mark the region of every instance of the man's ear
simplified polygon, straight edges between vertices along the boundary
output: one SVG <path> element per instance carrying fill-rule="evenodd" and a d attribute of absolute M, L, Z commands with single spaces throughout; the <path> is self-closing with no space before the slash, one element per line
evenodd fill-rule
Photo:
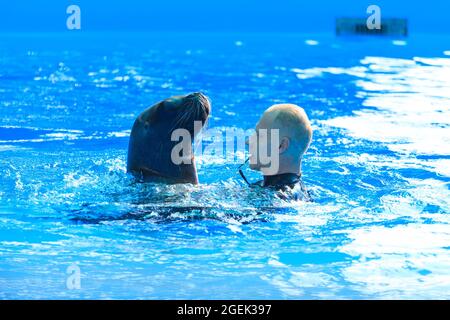
<path fill-rule="evenodd" d="M 287 137 L 283 137 L 280 142 L 279 151 L 280 154 L 284 153 L 289 147 L 290 143 L 290 139 Z"/>

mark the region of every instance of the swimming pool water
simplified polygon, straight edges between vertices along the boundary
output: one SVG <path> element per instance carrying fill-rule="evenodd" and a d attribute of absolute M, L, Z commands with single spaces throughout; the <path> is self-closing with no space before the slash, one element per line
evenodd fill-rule
<path fill-rule="evenodd" d="M 167 33 L 153 34 L 96 34 L 71 32 L 60 34 L 0 34 L 0 298 L 185 299 L 238 298 L 309 299 L 450 298 L 450 36 L 414 35 L 406 39 L 372 38 L 336 38 L 332 35 Z M 231 162 L 218 155 L 197 156 L 200 186 L 136 184 L 125 172 L 128 137 L 134 118 L 146 107 L 168 96 L 202 90 L 212 99 L 212 115 L 208 128 L 252 128 L 268 105 L 287 101 L 304 107 L 314 125 L 313 143 L 303 162 L 303 177 L 315 200 L 311 203 L 274 201 L 270 194 L 250 191 L 236 171 L 244 156 L 240 154 Z M 75 264 L 81 269 L 81 289 L 67 289 L 68 267 Z M 259 175 L 247 172 L 253 180 Z"/>

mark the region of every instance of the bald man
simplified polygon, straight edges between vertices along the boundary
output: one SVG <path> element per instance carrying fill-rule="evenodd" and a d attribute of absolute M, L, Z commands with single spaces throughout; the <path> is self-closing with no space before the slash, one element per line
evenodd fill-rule
<path fill-rule="evenodd" d="M 297 105 L 289 104 L 277 104 L 269 108 L 265 111 L 257 124 L 255 132 L 249 140 L 250 148 L 250 168 L 262 172 L 264 179 L 256 184 L 262 187 L 269 187 L 283 191 L 294 191 L 295 198 L 300 198 L 306 200 L 311 200 L 308 192 L 301 179 L 301 175 L 302 171 L 301 167 L 303 154 L 305 154 L 312 140 L 312 129 L 308 117 L 303 109 Z"/>

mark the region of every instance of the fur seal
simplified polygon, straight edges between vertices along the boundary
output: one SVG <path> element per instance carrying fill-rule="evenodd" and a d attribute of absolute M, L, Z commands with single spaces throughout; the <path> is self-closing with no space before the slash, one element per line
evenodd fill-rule
<path fill-rule="evenodd" d="M 143 111 L 136 119 L 131 131 L 128 148 L 127 171 L 145 182 L 157 181 L 168 183 L 187 183 L 198 184 L 198 179 L 192 145 L 196 133 L 194 122 L 201 123 L 201 129 L 205 125 L 211 110 L 210 100 L 200 92 L 196 92 L 182 96 L 174 96 L 159 102 Z M 191 159 L 190 163 L 176 164 L 172 158 L 172 151 L 179 141 L 172 141 L 172 133 L 178 129 L 184 129 L 188 131 L 191 139 L 188 150 L 184 150 L 183 157 Z"/>

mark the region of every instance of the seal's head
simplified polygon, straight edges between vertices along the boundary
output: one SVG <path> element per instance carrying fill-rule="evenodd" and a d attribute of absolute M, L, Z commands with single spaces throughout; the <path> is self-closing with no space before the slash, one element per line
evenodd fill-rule
<path fill-rule="evenodd" d="M 208 119 L 211 109 L 209 99 L 201 93 L 197 92 L 183 96 L 175 96 L 162 101 L 150 107 L 141 113 L 135 121 L 131 132 L 128 152 L 127 171 L 142 178 L 146 181 L 163 181 L 169 183 L 198 183 L 198 179 L 192 149 L 192 143 L 197 131 L 198 126 L 203 127 Z M 180 128 L 189 132 L 191 140 L 189 144 L 189 148 L 182 157 L 190 157 L 191 162 L 178 164 L 172 160 L 172 151 L 179 141 L 173 141 L 172 133 Z"/>

